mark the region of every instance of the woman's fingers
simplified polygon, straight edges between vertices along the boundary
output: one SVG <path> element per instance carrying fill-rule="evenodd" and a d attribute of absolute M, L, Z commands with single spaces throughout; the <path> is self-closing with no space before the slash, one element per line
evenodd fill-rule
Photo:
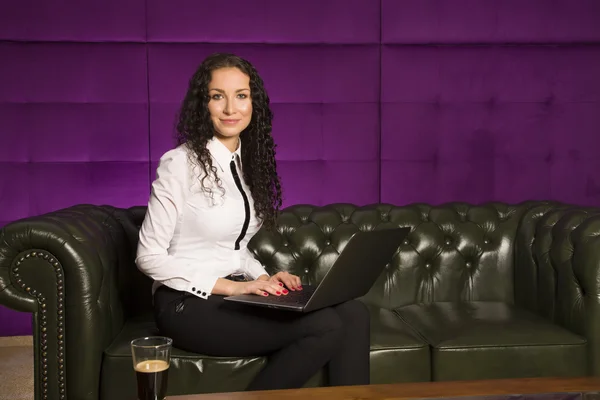
<path fill-rule="evenodd" d="M 285 284 L 285 278 L 286 280 L 284 273 L 281 272 L 275 275 L 270 278 L 270 282 L 271 282 L 279 286 L 281 290 L 287 290 L 284 288 L 288 285 Z"/>
<path fill-rule="evenodd" d="M 290 288 L 292 290 L 298 290 L 298 285 L 295 276 L 291 275 L 286 279 L 285 283 L 286 287 Z M 299 279 L 298 280 L 299 282 Z"/>
<path fill-rule="evenodd" d="M 291 290 L 302 290 L 300 278 L 297 276 L 284 271 L 281 271 L 271 278 L 277 280 L 283 287 L 283 285 Z"/>
<path fill-rule="evenodd" d="M 276 283 L 269 281 L 259 281 L 259 284 L 258 291 L 263 293 L 259 293 L 259 294 L 264 295 L 264 293 L 267 293 L 271 295 L 275 295 L 278 296 L 286 294 L 288 293 L 283 293 L 285 289 Z"/>
<path fill-rule="evenodd" d="M 301 283 L 301 281 L 299 277 L 291 274 L 289 274 L 281 279 L 285 282 L 285 286 L 292 290 L 302 290 Z"/>

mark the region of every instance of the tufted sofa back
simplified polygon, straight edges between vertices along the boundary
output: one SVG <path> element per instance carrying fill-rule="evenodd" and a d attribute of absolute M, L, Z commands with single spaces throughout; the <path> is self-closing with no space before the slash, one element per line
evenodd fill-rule
<path fill-rule="evenodd" d="M 585 250 L 586 257 L 600 254 L 594 246 L 600 245 L 600 209 L 589 209 L 550 202 L 524 202 L 519 204 L 492 203 L 481 205 L 452 203 L 435 206 L 423 204 L 400 206 L 385 204 L 358 206 L 347 204 L 332 204 L 324 206 L 296 205 L 284 209 L 279 217 L 277 230 L 273 232 L 262 230 L 250 241 L 249 248 L 271 274 L 283 269 L 300 276 L 304 283 L 318 283 L 333 263 L 353 233 L 362 230 L 384 229 L 391 227 L 408 227 L 412 229 L 389 264 L 363 300 L 374 305 L 390 309 L 413 303 L 448 301 L 502 301 L 518 304 L 558 321 L 566 315 L 578 314 L 560 312 L 561 307 L 569 309 L 583 308 L 582 295 L 572 296 L 568 293 L 595 293 L 596 288 L 580 286 L 584 277 L 570 276 L 586 266 L 581 260 L 576 264 L 574 258 L 574 246 Z M 133 262 L 139 229 L 145 213 L 145 207 L 117 209 L 111 207 L 110 212 L 122 227 L 131 252 L 127 268 L 119 267 L 118 287 L 113 290 L 129 294 L 121 299 L 127 315 L 151 310 L 150 280 L 137 271 Z M 557 285 L 558 274 L 563 274 L 572 285 L 558 290 Z M 585 284 L 590 285 L 597 279 L 588 279 Z"/>
<path fill-rule="evenodd" d="M 300 276 L 304 283 L 318 283 L 347 243 L 352 233 L 394 227 L 410 227 L 411 232 L 404 242 L 399 244 L 398 252 L 364 299 L 372 304 L 391 309 L 403 305 L 421 302 L 469 300 L 514 302 L 514 243 L 521 218 L 533 203 L 510 205 L 498 203 L 476 206 L 459 203 L 452 203 L 435 207 L 423 204 L 396 206 L 385 204 L 358 207 L 350 204 L 333 204 L 321 207 L 306 205 L 296 205 L 285 209 L 280 217 L 277 232 L 260 231 L 250 242 L 249 247 L 270 272 L 285 270 Z"/>

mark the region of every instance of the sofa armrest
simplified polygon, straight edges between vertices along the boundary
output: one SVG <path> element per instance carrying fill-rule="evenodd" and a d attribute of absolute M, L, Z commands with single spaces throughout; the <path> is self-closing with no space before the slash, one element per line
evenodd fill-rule
<path fill-rule="evenodd" d="M 118 209 L 91 205 L 78 205 L 62 210 L 16 221 L 0 229 L 0 303 L 12 309 L 33 313 L 35 399 L 59 399 L 72 398 L 93 400 L 98 398 L 100 370 L 104 350 L 123 327 L 124 313 L 121 303 L 118 268 L 131 257 L 132 245 L 115 215 Z"/>
<path fill-rule="evenodd" d="M 588 345 L 588 372 L 593 375 L 600 375 L 600 209 L 555 205 L 550 207 L 544 206 L 532 210 L 525 216 L 517 238 L 516 249 L 515 284 L 515 299 L 516 303 L 537 313 L 568 330 L 586 338 Z"/>

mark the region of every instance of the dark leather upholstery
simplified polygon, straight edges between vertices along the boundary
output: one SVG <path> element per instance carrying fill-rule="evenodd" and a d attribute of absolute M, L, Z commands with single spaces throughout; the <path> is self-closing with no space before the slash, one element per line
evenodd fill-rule
<path fill-rule="evenodd" d="M 304 283 L 318 283 L 354 232 L 396 226 L 411 227 L 411 233 L 364 300 L 372 315 L 372 383 L 435 380 L 597 374 L 600 369 L 600 210 L 547 202 L 529 202 L 516 205 L 500 204 L 473 205 L 453 203 L 434 207 L 422 204 L 399 207 L 385 204 L 359 207 L 342 203 L 320 207 L 297 205 L 283 210 L 276 233 L 261 231 L 251 242 L 249 247 L 270 272 L 284 269 L 300 276 Z M 108 206 L 82 205 L 13 222 L 0 230 L 0 303 L 14 309 L 33 313 L 37 396 L 41 399 L 75 398 L 84 400 L 132 398 L 135 388 L 128 343 L 134 337 L 157 333 L 151 312 L 151 281 L 137 270 L 134 263 L 138 232 L 146 207 L 120 209 Z M 175 350 L 170 375 L 170 394 L 242 390 L 266 361 L 262 358 L 214 358 Z M 324 374 L 318 373 L 306 386 L 325 384 Z"/>
<path fill-rule="evenodd" d="M 584 338 L 546 320 L 540 316 L 503 302 L 480 301 L 459 303 L 443 302 L 410 305 L 398 308 L 395 312 L 401 320 L 412 327 L 432 348 L 432 380 L 490 379 L 499 378 L 549 376 L 578 376 L 587 375 L 586 354 L 586 342 Z"/>

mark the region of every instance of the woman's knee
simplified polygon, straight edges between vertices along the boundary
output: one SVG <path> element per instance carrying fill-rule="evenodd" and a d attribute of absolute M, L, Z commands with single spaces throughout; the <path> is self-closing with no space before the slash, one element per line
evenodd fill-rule
<path fill-rule="evenodd" d="M 370 325 L 370 313 L 368 308 L 362 301 L 356 300 L 351 300 L 340 304 L 335 307 L 335 310 L 340 318 L 343 324 L 347 326 L 351 326 Z"/>
<path fill-rule="evenodd" d="M 332 335 L 334 336 L 339 335 L 343 332 L 344 324 L 337 312 L 330 308 L 324 308 L 313 312 L 306 317 L 308 317 L 306 321 L 310 327 L 311 333 L 319 335 L 326 334 Z"/>

